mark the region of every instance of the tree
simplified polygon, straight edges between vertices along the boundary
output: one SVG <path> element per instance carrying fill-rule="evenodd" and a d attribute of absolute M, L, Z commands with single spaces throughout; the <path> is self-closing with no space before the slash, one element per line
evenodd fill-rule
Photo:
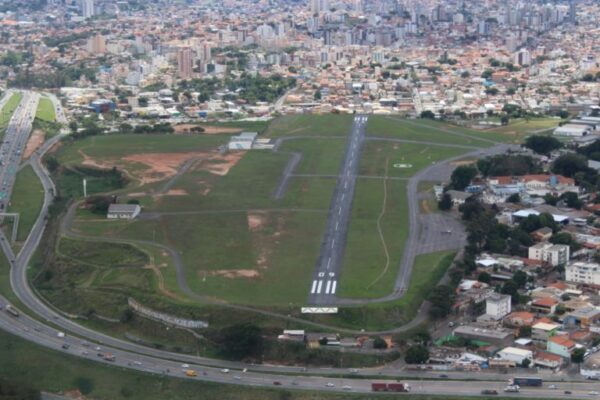
<path fill-rule="evenodd" d="M 527 358 L 525 358 L 521 363 L 521 367 L 524 368 L 529 368 L 530 364 L 531 364 L 531 360 Z"/>
<path fill-rule="evenodd" d="M 322 96 L 322 94 L 320 90 L 316 90 L 318 91 L 315 91 L 314 95 L 314 99 L 317 100 L 321 100 Z"/>
<path fill-rule="evenodd" d="M 519 332 L 518 337 L 521 338 L 527 337 L 525 338 L 531 337 L 532 331 L 532 330 L 531 326 L 525 325 L 520 327 L 519 328 Z"/>
<path fill-rule="evenodd" d="M 112 202 L 111 198 L 107 196 L 92 196 L 86 199 L 86 205 L 91 212 L 95 214 L 99 214 L 103 215 L 107 213 L 109 207 Z"/>
<path fill-rule="evenodd" d="M 379 336 L 377 336 L 374 338 L 373 347 L 376 349 L 387 349 L 387 342 Z"/>
<path fill-rule="evenodd" d="M 438 208 L 443 211 L 446 211 L 451 209 L 453 204 L 452 201 L 451 197 L 448 193 L 444 193 L 441 199 L 438 203 Z"/>
<path fill-rule="evenodd" d="M 245 322 L 230 326 L 222 330 L 221 352 L 227 357 L 231 359 L 240 360 L 250 356 L 254 356 L 259 354 L 262 352 L 263 344 L 263 339 L 261 334 L 261 330 L 256 324 Z"/>
<path fill-rule="evenodd" d="M 78 125 L 76 121 L 71 121 L 69 124 L 69 129 L 70 129 L 72 133 L 76 133 L 78 129 Z"/>
<path fill-rule="evenodd" d="M 405 362 L 409 364 L 422 364 L 427 362 L 429 358 L 429 351 L 425 346 L 421 345 L 410 346 L 407 351 L 405 355 Z"/>
<path fill-rule="evenodd" d="M 502 115 L 500 119 L 501 125 L 505 126 L 508 125 L 510 120 L 508 116 L 506 115 Z"/>
<path fill-rule="evenodd" d="M 520 270 L 517 270 L 513 275 L 512 279 L 519 288 L 524 288 L 527 281 L 528 277 L 526 273 Z"/>
<path fill-rule="evenodd" d="M 560 174 L 569 177 L 573 177 L 576 173 L 584 171 L 588 169 L 586 157 L 576 154 L 572 153 L 568 153 L 560 156 L 555 161 L 552 167 L 552 171 L 557 174 Z"/>
<path fill-rule="evenodd" d="M 469 185 L 472 180 L 477 174 L 477 170 L 474 166 L 468 165 L 463 165 L 456 168 L 452 173 L 450 181 L 450 188 L 457 190 L 463 190 Z"/>
<path fill-rule="evenodd" d="M 432 111 L 428 110 L 426 110 L 421 112 L 420 117 L 424 119 L 435 119 L 435 115 Z"/>
<path fill-rule="evenodd" d="M 583 206 L 583 202 L 579 199 L 578 194 L 573 192 L 565 192 L 560 196 L 560 200 L 563 200 L 567 206 L 567 207 L 579 209 Z"/>
<path fill-rule="evenodd" d="M 455 295 L 454 290 L 450 287 L 446 285 L 438 285 L 429 293 L 428 300 L 430 301 L 431 305 L 429 312 L 432 318 L 437 319 L 442 318 L 446 316 L 450 313 L 454 299 Z"/>
<path fill-rule="evenodd" d="M 525 141 L 524 146 L 530 149 L 536 153 L 544 155 L 549 155 L 553 151 L 562 148 L 563 144 L 557 139 L 555 137 L 549 136 L 534 135 L 528 137 Z"/>
<path fill-rule="evenodd" d="M 519 193 L 514 193 L 508 197 L 506 201 L 506 202 L 511 203 L 519 203 L 521 200 Z"/>
<path fill-rule="evenodd" d="M 575 348 L 571 354 L 571 360 L 573 363 L 580 364 L 584 361 L 585 352 L 585 348 Z"/>
<path fill-rule="evenodd" d="M 480 282 L 486 283 L 489 284 L 491 283 L 492 278 L 490 274 L 486 272 L 481 272 L 478 276 L 477 280 Z"/>
<path fill-rule="evenodd" d="M 518 286 L 514 281 L 510 280 L 505 282 L 501 289 L 501 294 L 506 294 L 511 296 L 512 302 L 514 304 L 518 304 L 519 300 Z"/>

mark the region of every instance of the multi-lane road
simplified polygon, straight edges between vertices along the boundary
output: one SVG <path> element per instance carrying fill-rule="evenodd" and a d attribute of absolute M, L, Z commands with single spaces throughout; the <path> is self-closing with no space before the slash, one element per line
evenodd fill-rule
<path fill-rule="evenodd" d="M 358 115 L 354 117 L 349 138 L 329 210 L 327 224 L 310 290 L 308 303 L 321 306 L 335 304 L 339 275 L 341 271 L 342 263 L 355 188 L 360 158 L 362 144 L 364 140 L 368 116 Z"/>
<path fill-rule="evenodd" d="M 482 389 L 494 388 L 501 389 L 509 375 L 480 375 L 475 378 L 496 379 L 492 382 L 478 381 L 467 384 L 459 380 L 419 381 L 419 377 L 436 378 L 435 373 L 400 371 L 392 367 L 351 371 L 345 369 L 307 368 L 288 366 L 252 365 L 161 351 L 111 337 L 81 326 L 50 308 L 33 293 L 26 278 L 26 268 L 43 232 L 49 205 L 54 197 L 54 186 L 47 172 L 41 164 L 41 157 L 61 136 L 57 136 L 45 143 L 43 147 L 34 153 L 29 161 L 44 186 L 45 197 L 42 210 L 27 240 L 11 266 L 11 286 L 18 298 L 38 319 L 32 319 L 21 310 L 20 317 L 15 317 L 4 311 L 0 311 L 0 328 L 37 344 L 59 351 L 109 365 L 115 365 L 149 373 L 199 380 L 254 386 L 274 386 L 276 381 L 278 387 L 317 390 L 322 391 L 369 392 L 371 380 L 379 381 L 382 376 L 414 376 L 418 379 L 408 378 L 413 393 L 432 394 L 478 395 Z M 572 391 L 571 397 L 587 397 L 587 391 L 600 389 L 600 384 L 581 383 L 558 383 L 559 388 Z M 15 122 L 28 120 L 35 112 L 37 101 L 32 101 L 34 94 L 26 93 L 26 97 L 14 118 Z M 526 389 L 521 395 L 544 398 L 563 397 L 561 392 L 546 387 L 535 389 Z M 355 121 L 354 129 L 358 129 L 353 135 L 348 146 L 358 148 L 363 134 L 365 120 Z M 21 142 L 29 134 L 30 124 L 20 123 L 17 137 Z M 13 256 L 11 249 L 0 230 L 0 246 L 11 260 Z M 197 372 L 197 377 L 186 377 L 182 370 L 192 369 Z M 474 378 L 471 374 L 456 373 L 455 379 Z M 355 171 L 355 162 L 346 158 L 344 164 Z M 7 165 L 1 165 L 0 176 L 8 176 Z M 350 373 L 364 379 L 351 379 L 338 377 Z M 8 301 L 0 296 L 0 306 L 5 309 Z M 350 207 L 349 203 L 344 205 L 347 199 L 339 197 L 340 206 Z M 104 360 L 108 353 L 115 357 L 113 361 Z M 20 156 L 12 160 L 18 164 Z M 340 222 L 333 219 L 329 224 Z M 11 186 L 6 189 L 10 195 Z"/>

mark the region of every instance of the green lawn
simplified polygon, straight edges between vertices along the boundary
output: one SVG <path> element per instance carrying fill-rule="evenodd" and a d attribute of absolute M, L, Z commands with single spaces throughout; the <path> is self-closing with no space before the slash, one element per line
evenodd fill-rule
<path fill-rule="evenodd" d="M 413 175 L 420 170 L 425 168 L 439 161 L 460 155 L 470 151 L 466 149 L 421 144 L 405 143 L 392 143 L 380 141 L 369 141 L 364 144 L 359 169 L 360 175 L 369 175 L 384 176 L 387 167 L 387 176 L 407 178 Z"/>
<path fill-rule="evenodd" d="M 367 134 L 372 136 L 429 142 L 440 144 L 450 144 L 465 145 L 477 147 L 490 147 L 492 144 L 478 139 L 482 137 L 487 138 L 489 136 L 480 132 L 472 131 L 429 120 L 415 119 L 402 119 L 398 117 L 376 116 L 370 116 L 367 125 Z M 497 135 L 491 139 L 496 139 L 503 136 Z"/>
<path fill-rule="evenodd" d="M 17 241 L 24 241 L 27 237 L 36 220 L 43 203 L 44 192 L 43 187 L 36 174 L 31 166 L 25 166 L 17 175 L 10 203 L 6 212 L 19 213 L 19 224 L 17 232 Z"/>
<path fill-rule="evenodd" d="M 522 142 L 526 136 L 534 133 L 541 134 L 548 134 L 555 128 L 556 128 L 561 120 L 558 118 L 533 118 L 528 120 L 522 119 L 511 120 L 508 125 L 499 127 L 491 128 L 487 131 L 495 133 L 500 133 L 509 137 L 513 138 L 514 141 Z"/>
<path fill-rule="evenodd" d="M 384 194 L 384 180 L 359 179 L 357 183 L 348 233 L 340 284 L 338 294 L 343 297 L 362 298 L 376 298 L 385 296 L 392 290 L 408 232 L 408 209 L 405 190 L 405 182 L 388 180 L 385 212 L 381 220 L 381 228 L 389 256 L 389 262 L 386 256 L 383 242 L 379 234 L 377 221 L 382 209 Z"/>
<path fill-rule="evenodd" d="M 46 122 L 54 122 L 56 118 L 54 106 L 51 100 L 45 97 L 41 97 L 39 101 L 38 107 L 37 109 L 35 118 L 39 119 Z"/>
<path fill-rule="evenodd" d="M 490 147 L 493 143 L 488 142 L 490 141 L 503 143 L 508 142 L 515 143 L 515 138 L 509 135 L 503 134 L 502 132 L 498 133 L 491 130 L 479 130 L 457 125 L 450 123 L 441 121 L 426 119 L 419 119 L 417 120 L 410 120 L 411 123 L 419 125 L 421 127 L 430 129 L 439 134 L 452 134 L 456 138 L 460 137 L 459 135 L 466 135 L 471 138 L 485 140 L 484 147 Z"/>
<path fill-rule="evenodd" d="M 299 174 L 316 174 L 337 175 L 340 171 L 342 161 L 346 148 L 346 139 L 302 139 L 286 141 L 281 148 L 282 151 L 292 151 L 302 153 L 302 158 L 295 172 Z"/>
<path fill-rule="evenodd" d="M 353 119 L 353 115 L 344 115 L 328 114 L 320 115 L 298 114 L 283 117 L 273 120 L 265 132 L 265 136 L 270 137 L 293 136 L 348 136 L 352 125 Z"/>
<path fill-rule="evenodd" d="M 76 141 L 64 146 L 57 151 L 57 159 L 63 164 L 79 164 L 85 159 L 81 153 L 100 161 L 108 159 L 115 160 L 131 154 L 152 153 L 187 152 L 197 152 L 215 149 L 219 146 L 228 142 L 229 137 L 221 135 L 199 135 L 195 136 L 177 135 L 141 135 L 130 134 L 126 135 L 109 135 L 95 136 Z"/>

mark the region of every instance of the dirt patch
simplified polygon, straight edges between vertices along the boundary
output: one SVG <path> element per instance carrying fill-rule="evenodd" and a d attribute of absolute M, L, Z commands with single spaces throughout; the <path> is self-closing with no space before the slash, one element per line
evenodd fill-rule
<path fill-rule="evenodd" d="M 136 192 L 134 193 L 130 193 L 126 196 L 131 197 L 143 197 L 147 195 L 147 193 L 143 192 Z"/>
<path fill-rule="evenodd" d="M 234 167 L 242 158 L 246 153 L 245 151 L 238 151 L 240 152 L 228 153 L 226 154 L 214 153 L 208 158 L 205 159 L 197 165 L 196 170 L 201 170 L 206 171 L 213 174 L 221 176 L 227 175 L 230 169 Z"/>
<path fill-rule="evenodd" d="M 86 154 L 81 150 L 77 151 L 83 158 L 82 165 L 94 168 L 101 169 L 109 169 L 113 167 L 115 165 L 107 162 L 100 162 L 94 159 Z"/>
<path fill-rule="evenodd" d="M 193 133 L 192 128 L 196 127 L 200 127 L 205 130 L 199 134 L 206 134 L 210 135 L 221 134 L 233 134 L 242 132 L 242 128 L 230 127 L 208 126 L 203 125 L 185 124 L 175 125 L 174 128 L 176 134 L 180 134 Z"/>
<path fill-rule="evenodd" d="M 43 143 L 45 138 L 45 132 L 41 130 L 37 129 L 32 132 L 32 133 L 27 143 L 23 154 L 23 158 L 26 159 L 30 157 Z"/>
<path fill-rule="evenodd" d="M 205 274 L 208 276 L 218 276 L 227 278 L 231 279 L 242 278 L 257 278 L 260 276 L 260 272 L 256 270 L 250 269 L 236 269 L 232 270 L 218 270 L 210 271 Z"/>
<path fill-rule="evenodd" d="M 455 166 L 461 166 L 474 164 L 477 161 L 475 160 L 461 160 L 459 161 L 455 161 L 450 163 L 450 165 Z"/>
<path fill-rule="evenodd" d="M 249 229 L 251 232 L 255 232 L 260 231 L 267 221 L 267 217 L 265 213 L 263 212 L 249 212 L 247 217 L 248 221 L 248 225 Z"/>
<path fill-rule="evenodd" d="M 171 189 L 165 193 L 165 195 L 170 196 L 184 196 L 188 195 L 187 191 L 186 191 L 182 189 Z"/>

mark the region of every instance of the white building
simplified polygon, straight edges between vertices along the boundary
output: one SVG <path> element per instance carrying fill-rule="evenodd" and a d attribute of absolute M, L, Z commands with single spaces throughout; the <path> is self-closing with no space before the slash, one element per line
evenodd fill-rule
<path fill-rule="evenodd" d="M 228 150 L 250 150 L 256 140 L 258 133 L 254 132 L 243 132 L 238 136 L 232 136 L 228 144 Z"/>
<path fill-rule="evenodd" d="M 94 6 L 94 0 L 81 0 L 81 13 L 83 18 L 89 18 L 93 17 L 95 13 Z"/>
<path fill-rule="evenodd" d="M 500 320 L 511 312 L 511 296 L 494 293 L 486 299 L 486 315 L 495 320 Z"/>
<path fill-rule="evenodd" d="M 582 262 L 577 261 L 570 264 L 565 268 L 566 281 L 570 282 L 587 284 L 594 285 L 600 285 L 600 265 L 596 263 Z"/>
<path fill-rule="evenodd" d="M 570 255 L 570 249 L 568 245 L 553 244 L 541 242 L 529 247 L 528 252 L 528 258 L 531 259 L 544 261 L 553 266 L 564 265 L 569 261 Z"/>
<path fill-rule="evenodd" d="M 141 209 L 140 205 L 136 204 L 110 204 L 107 215 L 107 219 L 133 219 L 137 217 L 140 213 Z"/>
<path fill-rule="evenodd" d="M 518 364 L 522 364 L 524 360 L 528 359 L 531 363 L 533 360 L 533 352 L 529 350 L 522 349 L 514 347 L 507 347 L 499 351 L 496 355 L 496 359 L 514 362 L 514 363 Z"/>
<path fill-rule="evenodd" d="M 553 134 L 557 136 L 582 137 L 587 135 L 590 132 L 591 128 L 585 125 L 570 124 L 566 124 L 558 127 L 554 130 Z"/>

